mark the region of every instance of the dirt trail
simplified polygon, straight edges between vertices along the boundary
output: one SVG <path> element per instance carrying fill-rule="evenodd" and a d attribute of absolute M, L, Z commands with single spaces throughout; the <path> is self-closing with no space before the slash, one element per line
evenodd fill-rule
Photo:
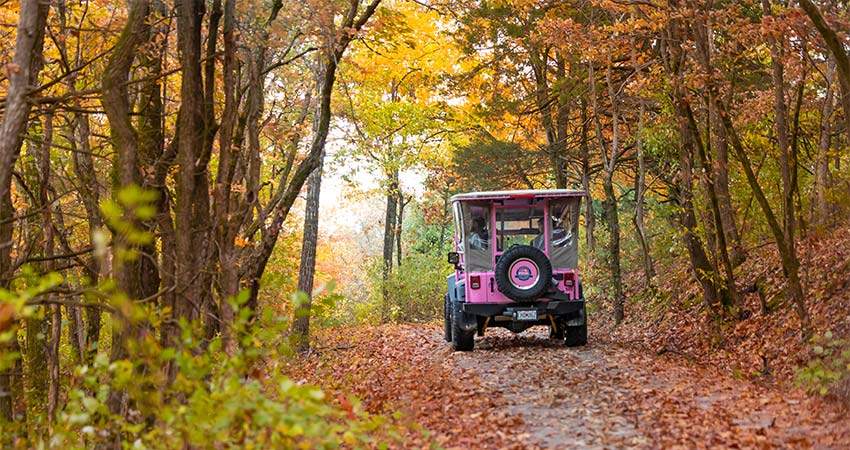
<path fill-rule="evenodd" d="M 832 406 L 797 392 L 782 392 L 732 377 L 726 371 L 624 346 L 591 332 L 589 346 L 572 349 L 548 338 L 548 330 L 541 327 L 516 335 L 501 329 L 487 330 L 487 337 L 476 338 L 474 352 L 454 352 L 443 339 L 440 324 L 421 325 L 392 325 L 333 330 L 322 336 L 316 353 L 292 367 L 304 381 L 321 385 L 334 397 L 352 394 L 361 399 L 368 411 L 400 416 L 402 422 L 423 427 L 429 432 L 405 434 L 405 448 L 438 446 L 451 449 L 531 449 L 784 448 L 850 449 L 850 420 Z"/>
<path fill-rule="evenodd" d="M 546 331 L 542 328 L 517 335 L 501 330 L 488 330 L 487 336 L 476 339 L 476 351 L 465 353 L 445 350 L 443 366 L 461 376 L 476 377 L 481 386 L 501 396 L 506 413 L 521 417 L 523 424 L 514 432 L 527 437 L 528 447 L 556 448 L 850 448 L 850 421 L 828 406 L 796 393 L 782 393 L 724 375 L 718 370 L 694 365 L 690 366 L 591 337 L 588 347 L 569 348 L 548 339 Z"/>

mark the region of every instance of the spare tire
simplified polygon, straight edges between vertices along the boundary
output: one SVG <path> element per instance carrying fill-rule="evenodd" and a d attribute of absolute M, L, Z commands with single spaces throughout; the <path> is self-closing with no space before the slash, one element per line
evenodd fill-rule
<path fill-rule="evenodd" d="M 550 288 L 552 281 L 552 269 L 551 262 L 541 250 L 528 245 L 516 245 L 507 250 L 499 259 L 495 268 L 495 279 L 500 292 L 516 301 L 530 301 L 538 299 Z"/>

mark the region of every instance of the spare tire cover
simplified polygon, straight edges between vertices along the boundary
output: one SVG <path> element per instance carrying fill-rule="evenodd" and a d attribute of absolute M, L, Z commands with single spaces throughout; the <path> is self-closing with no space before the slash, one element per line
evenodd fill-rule
<path fill-rule="evenodd" d="M 495 277 L 499 291 L 515 301 L 530 301 L 535 300 L 544 294 L 551 285 L 552 273 L 552 267 L 550 261 L 542 251 L 529 245 L 518 245 L 510 248 L 501 256 L 495 267 Z"/>

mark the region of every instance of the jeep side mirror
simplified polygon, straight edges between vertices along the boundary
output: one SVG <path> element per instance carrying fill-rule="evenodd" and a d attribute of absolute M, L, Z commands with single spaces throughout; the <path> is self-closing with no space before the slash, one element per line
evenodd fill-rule
<path fill-rule="evenodd" d="M 450 252 L 449 251 L 447 261 L 448 259 L 448 263 L 455 264 L 455 265 L 459 263 L 460 261 L 460 257 L 458 252 Z"/>

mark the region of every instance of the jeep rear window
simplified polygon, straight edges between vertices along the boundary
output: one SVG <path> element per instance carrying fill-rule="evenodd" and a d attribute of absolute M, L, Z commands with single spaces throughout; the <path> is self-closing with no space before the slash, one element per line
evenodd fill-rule
<path fill-rule="evenodd" d="M 496 212 L 496 217 L 497 251 L 502 252 L 514 245 L 531 245 L 541 249 L 545 246 L 542 232 L 543 228 L 543 207 L 518 207 L 516 208 L 499 208 Z"/>

